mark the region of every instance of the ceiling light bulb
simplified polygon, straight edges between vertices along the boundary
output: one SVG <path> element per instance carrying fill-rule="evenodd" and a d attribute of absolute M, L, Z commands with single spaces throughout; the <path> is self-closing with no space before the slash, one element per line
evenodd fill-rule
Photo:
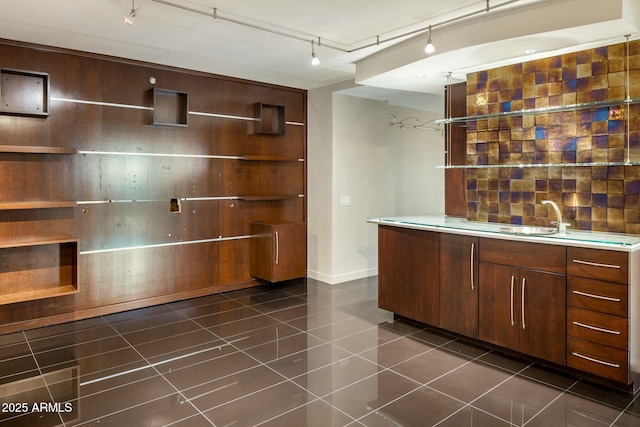
<path fill-rule="evenodd" d="M 435 48 L 431 41 L 429 41 L 426 46 L 425 49 L 425 53 L 430 54 L 434 52 L 435 52 Z"/>
<path fill-rule="evenodd" d="M 428 31 L 428 41 L 426 46 L 425 47 L 425 53 L 430 54 L 434 52 L 435 52 L 435 48 L 432 42 L 431 31 L 431 26 L 430 24 Z"/>
<path fill-rule="evenodd" d="M 123 20 L 126 24 L 131 25 L 133 25 L 137 10 L 135 7 L 135 0 L 131 0 L 131 9 L 129 14 L 124 16 L 123 15 Z"/>
<path fill-rule="evenodd" d="M 315 52 L 314 47 L 314 42 L 312 39 L 311 43 L 312 49 L 311 57 L 312 56 L 311 64 L 314 66 L 316 66 L 320 64 L 320 61 Z"/>
<path fill-rule="evenodd" d="M 129 15 L 127 15 L 123 17 L 123 21 L 129 25 L 133 25 L 135 16 L 136 16 L 136 11 L 133 9 L 132 9 Z"/>

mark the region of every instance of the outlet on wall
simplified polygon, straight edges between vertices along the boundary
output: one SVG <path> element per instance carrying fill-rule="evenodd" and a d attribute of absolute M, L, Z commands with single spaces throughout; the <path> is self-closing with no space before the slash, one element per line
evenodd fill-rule
<path fill-rule="evenodd" d="M 349 196 L 341 196 L 340 199 L 340 205 L 341 207 L 350 206 L 351 204 L 351 197 Z"/>

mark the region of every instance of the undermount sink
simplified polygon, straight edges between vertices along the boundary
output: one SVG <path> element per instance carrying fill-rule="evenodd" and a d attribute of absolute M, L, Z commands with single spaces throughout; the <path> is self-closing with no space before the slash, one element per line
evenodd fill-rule
<path fill-rule="evenodd" d="M 555 234 L 558 229 L 549 227 L 527 226 L 508 226 L 499 228 L 499 231 L 504 233 L 518 235 L 528 235 L 532 236 L 541 235 L 548 235 Z"/>

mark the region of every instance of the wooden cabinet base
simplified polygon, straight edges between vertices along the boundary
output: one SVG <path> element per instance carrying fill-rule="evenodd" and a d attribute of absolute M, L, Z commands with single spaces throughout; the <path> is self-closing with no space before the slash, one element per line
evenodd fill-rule
<path fill-rule="evenodd" d="M 306 276 L 306 223 L 274 223 L 252 222 L 251 227 L 250 268 L 251 276 L 271 282 L 278 282 Z"/>

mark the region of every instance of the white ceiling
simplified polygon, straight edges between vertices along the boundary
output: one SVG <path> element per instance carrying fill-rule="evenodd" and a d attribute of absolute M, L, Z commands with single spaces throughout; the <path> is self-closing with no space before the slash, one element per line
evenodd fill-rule
<path fill-rule="evenodd" d="M 532 47 L 542 51 L 537 56 L 546 56 L 563 50 L 624 40 L 624 34 L 636 35 L 640 0 L 491 0 L 490 5 L 495 9 L 449 25 L 438 24 L 472 13 L 484 11 L 487 0 L 200 0 L 135 0 L 137 15 L 132 26 L 125 24 L 122 18 L 131 8 L 131 0 L 0 0 L 0 38 L 43 44 L 128 58 L 305 89 L 312 89 L 352 79 L 365 86 L 353 90 L 352 94 L 418 108 L 422 101 L 431 101 L 441 95 L 448 71 L 459 81 L 468 71 L 522 60 L 522 49 Z M 437 50 L 431 57 L 424 54 L 427 33 L 398 37 L 434 24 L 433 37 Z M 213 17 L 213 7 L 221 18 L 233 19 L 286 34 L 291 37 L 266 32 Z M 322 63 L 315 67 L 310 64 L 312 39 L 316 41 L 319 36 L 322 43 L 314 48 Z M 167 1 L 191 10 L 187 10 L 163 4 Z M 375 46 L 376 36 L 383 42 Z M 326 45 L 337 47 L 345 51 L 331 49 Z"/>

